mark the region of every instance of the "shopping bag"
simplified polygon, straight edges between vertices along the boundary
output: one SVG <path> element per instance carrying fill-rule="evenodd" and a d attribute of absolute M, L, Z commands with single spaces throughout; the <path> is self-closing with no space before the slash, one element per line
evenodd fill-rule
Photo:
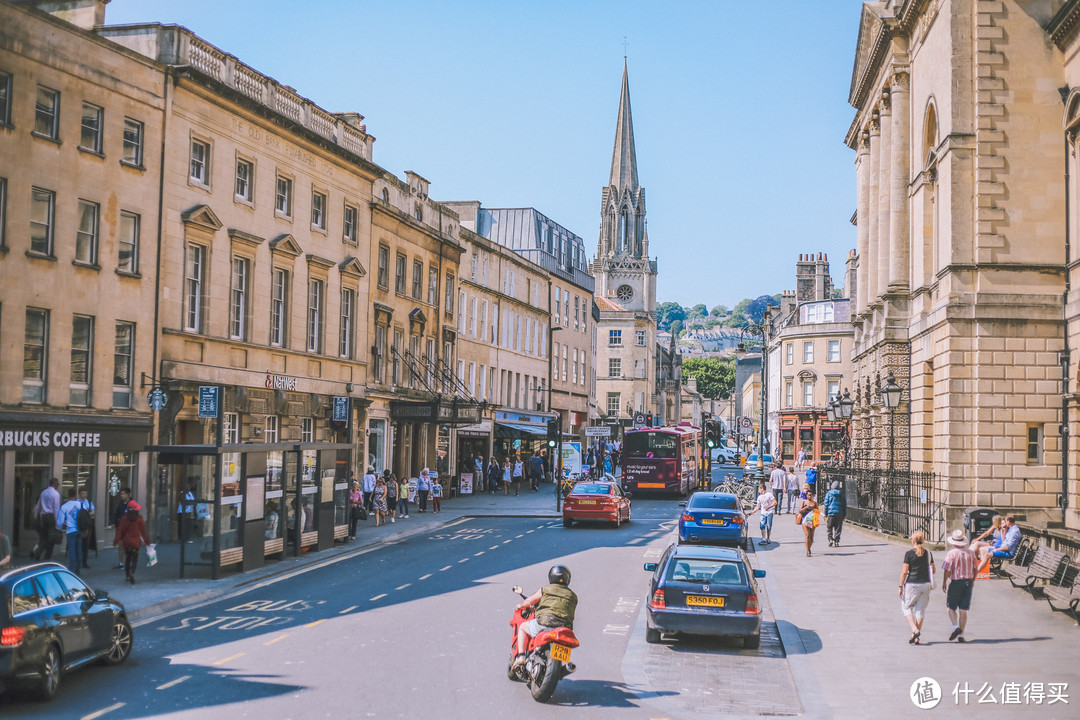
<path fill-rule="evenodd" d="M 146 546 L 147 558 L 147 567 L 156 565 L 158 561 L 156 549 L 156 544 L 151 543 Z"/>

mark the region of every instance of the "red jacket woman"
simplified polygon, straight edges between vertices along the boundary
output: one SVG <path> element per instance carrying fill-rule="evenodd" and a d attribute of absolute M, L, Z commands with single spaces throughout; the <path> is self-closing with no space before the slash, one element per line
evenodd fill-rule
<path fill-rule="evenodd" d="M 127 582 L 135 584 L 134 574 L 138 563 L 139 550 L 143 540 L 149 545 L 150 541 L 143 519 L 139 513 L 141 505 L 133 500 L 128 503 L 127 511 L 118 524 L 113 543 L 114 547 L 122 543 L 125 554 L 124 568 Z"/>

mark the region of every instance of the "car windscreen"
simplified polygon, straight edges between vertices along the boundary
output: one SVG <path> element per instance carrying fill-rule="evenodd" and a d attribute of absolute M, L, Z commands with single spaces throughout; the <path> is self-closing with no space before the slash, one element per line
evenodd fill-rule
<path fill-rule="evenodd" d="M 745 584 L 745 578 L 742 562 L 706 559 L 682 558 L 675 558 L 669 564 L 666 580 L 673 582 L 684 582 L 696 584 Z"/>
<path fill-rule="evenodd" d="M 644 459 L 673 459 L 677 457 L 678 437 L 669 433 L 649 432 L 641 432 L 627 433 L 625 437 L 624 454 L 627 458 Z"/>
<path fill-rule="evenodd" d="M 611 486 L 608 484 L 578 484 L 573 488 L 572 495 L 607 495 L 611 494 Z"/>
<path fill-rule="evenodd" d="M 693 496 L 687 506 L 687 510 L 734 510 L 738 509 L 738 499 L 734 496 Z"/>

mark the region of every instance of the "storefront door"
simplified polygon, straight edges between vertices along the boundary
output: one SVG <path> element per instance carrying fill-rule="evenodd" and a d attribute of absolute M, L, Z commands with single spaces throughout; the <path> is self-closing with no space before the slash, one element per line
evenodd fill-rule
<path fill-rule="evenodd" d="M 37 533 L 36 522 L 33 516 L 33 508 L 41 491 L 45 488 L 50 474 L 50 460 L 53 453 L 46 451 L 20 451 L 15 453 L 15 512 L 12 539 L 14 550 L 20 554 L 29 553 L 37 542 Z"/>

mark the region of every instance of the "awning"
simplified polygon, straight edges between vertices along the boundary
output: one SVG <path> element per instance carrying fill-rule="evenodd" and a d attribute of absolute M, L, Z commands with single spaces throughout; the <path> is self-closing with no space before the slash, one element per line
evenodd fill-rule
<path fill-rule="evenodd" d="M 512 423 L 496 422 L 497 428 L 504 428 L 509 430 L 526 434 L 542 436 L 547 434 L 547 428 L 540 426 Z"/>

